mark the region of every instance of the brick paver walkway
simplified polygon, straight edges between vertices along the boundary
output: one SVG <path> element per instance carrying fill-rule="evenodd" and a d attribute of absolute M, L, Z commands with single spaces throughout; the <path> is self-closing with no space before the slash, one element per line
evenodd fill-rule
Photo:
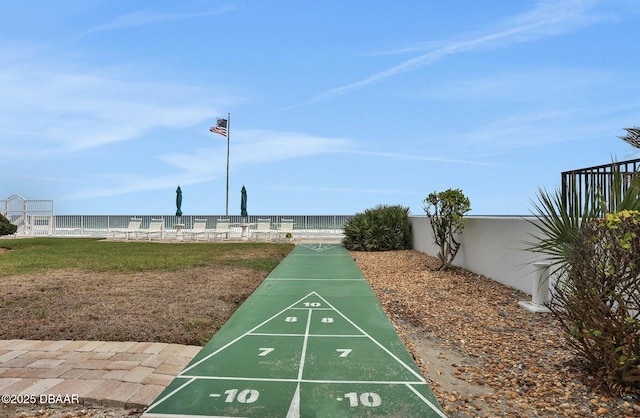
<path fill-rule="evenodd" d="M 65 341 L 0 340 L 0 395 L 36 395 L 39 400 L 42 395 L 69 396 L 78 399 L 80 403 L 131 408 L 143 408 L 148 406 L 203 347 L 173 344 L 142 342 Z"/>

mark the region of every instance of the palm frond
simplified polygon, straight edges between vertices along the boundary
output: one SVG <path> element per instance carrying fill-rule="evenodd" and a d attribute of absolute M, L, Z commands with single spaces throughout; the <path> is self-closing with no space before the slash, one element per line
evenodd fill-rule
<path fill-rule="evenodd" d="M 535 232 L 530 234 L 532 241 L 525 242 L 528 251 L 542 254 L 551 265 L 551 273 L 562 273 L 568 269 L 570 256 L 577 239 L 579 231 L 594 218 L 603 216 L 607 213 L 615 213 L 625 210 L 640 210 L 640 179 L 636 173 L 629 174 L 621 172 L 619 168 L 614 163 L 607 195 L 600 185 L 593 195 L 587 186 L 582 195 L 588 198 L 581 202 L 581 194 L 577 192 L 574 182 L 568 201 L 564 200 L 561 192 L 557 189 L 552 193 L 543 188 L 539 189 L 537 194 L 538 202 L 532 202 L 534 219 L 529 221 L 535 228 Z M 630 175 L 626 180 L 624 175 Z"/>
<path fill-rule="evenodd" d="M 597 207 L 593 201 L 585 201 L 581 208 L 577 193 L 573 193 L 571 202 L 566 203 L 559 189 L 552 193 L 541 187 L 538 192 L 538 202 L 532 202 L 534 220 L 528 220 L 534 227 L 536 232 L 529 234 L 534 239 L 525 243 L 529 251 L 542 254 L 551 265 L 551 273 L 561 273 L 567 269 L 572 248 L 577 238 L 578 233 L 582 226 L 597 215 Z"/>

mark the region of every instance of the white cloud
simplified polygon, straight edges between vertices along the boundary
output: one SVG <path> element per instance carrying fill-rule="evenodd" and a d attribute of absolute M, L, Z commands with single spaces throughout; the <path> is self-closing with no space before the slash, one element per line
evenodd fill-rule
<path fill-rule="evenodd" d="M 616 131 L 616 125 L 619 121 L 610 119 L 598 106 L 574 106 L 570 108 L 561 108 L 514 113 L 473 129 L 469 132 L 456 135 L 457 140 L 466 146 L 480 147 L 485 150 L 509 150 L 520 149 L 534 146 L 538 147 L 548 144 L 610 138 Z"/>
<path fill-rule="evenodd" d="M 215 15 L 226 13 L 234 9 L 227 6 L 217 10 L 197 13 L 162 13 L 146 11 L 141 11 L 124 15 L 118 16 L 111 21 L 94 27 L 87 31 L 87 34 L 98 32 L 124 29 L 166 22 L 203 18 Z"/>
<path fill-rule="evenodd" d="M 125 173 L 127 174 L 95 176 L 101 181 L 95 184 L 106 184 L 106 186 L 96 186 L 83 190 L 77 190 L 60 197 L 59 200 L 64 201 L 90 199 L 112 196 L 125 195 L 123 194 L 146 191 L 166 189 L 168 184 L 179 184 L 182 177 L 178 175 L 156 176 L 149 176 L 132 173 Z"/>
<path fill-rule="evenodd" d="M 390 158 L 404 160 L 425 161 L 438 162 L 452 164 L 472 165 L 489 166 L 496 166 L 499 164 L 483 161 L 436 156 L 427 156 L 412 154 L 408 154 L 388 152 L 362 151 L 355 150 L 353 151 L 345 151 L 346 153 L 385 158 Z"/>
<path fill-rule="evenodd" d="M 355 82 L 328 90 L 317 95 L 301 105 L 313 103 L 333 97 L 406 72 L 414 71 L 438 61 L 447 56 L 488 48 L 502 48 L 521 43 L 570 32 L 602 20 L 604 16 L 589 15 L 588 12 L 596 2 L 595 0 L 542 0 L 532 10 L 499 23 L 485 33 L 462 39 L 426 43 L 427 52 L 402 62 L 392 67 Z M 403 48 L 399 51 L 407 52 L 407 48 Z"/>
<path fill-rule="evenodd" d="M 134 139 L 146 131 L 157 127 L 182 128 L 195 125 L 215 114 L 216 103 L 234 99 L 217 94 L 215 101 L 203 98 L 215 96 L 202 93 L 210 88 L 162 82 L 140 81 L 116 74 L 99 73 L 87 74 L 69 71 L 22 71 L 17 68 L 8 68 L 0 73 L 0 130 L 1 134 L 27 138 L 40 144 L 36 149 L 43 153 L 75 151 L 115 142 Z"/>
<path fill-rule="evenodd" d="M 583 97 L 590 93 L 599 94 L 601 89 L 608 89 L 620 82 L 615 75 L 596 70 L 580 68 L 537 68 L 524 71 L 500 72 L 484 77 L 475 76 L 470 79 L 453 80 L 424 90 L 410 93 L 415 96 L 448 100 L 460 100 L 466 102 L 476 100 L 484 101 L 502 99 L 509 101 L 516 101 L 520 104 L 527 102 L 545 102 L 552 101 L 557 103 L 559 99 L 575 100 L 577 96 Z"/>
<path fill-rule="evenodd" d="M 235 167 L 275 162 L 317 155 L 343 152 L 354 147 L 351 140 L 339 138 L 327 138 L 299 133 L 256 130 L 232 132 L 232 142 L 231 147 Z M 202 149 L 195 153 L 180 153 L 164 155 L 159 157 L 164 161 L 183 170 L 199 175 L 206 173 L 223 172 L 226 166 L 225 162 L 226 154 L 219 152 L 219 148 L 226 147 L 226 143 L 220 145 L 214 149 Z"/>
<path fill-rule="evenodd" d="M 95 187 L 66 195 L 62 200 L 84 199 L 119 195 L 134 192 L 165 189 L 168 184 L 190 185 L 210 181 L 224 176 L 226 171 L 226 141 L 220 141 L 218 146 L 198 149 L 191 152 L 182 152 L 150 157 L 164 162 L 174 169 L 167 170 L 170 174 L 160 176 L 154 175 L 145 176 L 132 173 L 100 176 L 100 184 L 108 184 L 103 187 Z M 264 164 L 344 151 L 349 149 L 354 145 L 349 139 L 327 138 L 298 133 L 254 130 L 232 132 L 233 143 L 232 147 L 234 172 L 249 166 L 255 167 Z"/>

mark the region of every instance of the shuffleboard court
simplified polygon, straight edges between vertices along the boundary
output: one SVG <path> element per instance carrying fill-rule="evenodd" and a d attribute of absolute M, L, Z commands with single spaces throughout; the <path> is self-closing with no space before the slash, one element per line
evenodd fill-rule
<path fill-rule="evenodd" d="M 144 413 L 142 417 L 368 417 L 375 416 L 398 417 L 445 417 L 432 392 L 401 341 L 366 280 L 345 248 L 337 244 L 298 244 L 229 319 L 211 340 Z"/>

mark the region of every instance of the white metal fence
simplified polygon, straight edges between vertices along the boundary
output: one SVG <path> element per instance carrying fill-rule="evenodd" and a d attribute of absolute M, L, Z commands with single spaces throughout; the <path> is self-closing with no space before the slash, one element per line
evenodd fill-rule
<path fill-rule="evenodd" d="M 111 231 L 126 229 L 131 218 L 142 219 L 141 229 L 148 228 L 151 219 L 164 219 L 164 235 L 168 238 L 175 237 L 177 232 L 176 224 L 180 226 L 182 230 L 188 230 L 192 228 L 195 219 L 207 219 L 207 229 L 214 229 L 218 219 L 228 219 L 224 216 L 198 215 L 176 217 L 178 216 L 124 215 L 55 215 L 37 222 L 44 224 L 40 227 L 20 230 L 17 235 L 26 236 L 89 237 L 107 237 Z M 343 234 L 343 227 L 345 223 L 353 215 L 259 215 L 246 218 L 238 216 L 228 216 L 231 226 L 232 236 L 241 237 L 241 223 L 257 224 L 258 219 L 270 219 L 274 227 L 284 220 L 294 220 L 294 237 L 299 238 L 341 238 Z"/>
<path fill-rule="evenodd" d="M 13 224 L 17 226 L 17 234 L 22 235 L 37 235 L 39 234 L 52 235 L 54 226 L 54 204 L 53 200 L 29 200 L 17 195 L 13 195 L 5 200 L 0 200 L 0 213 L 4 216 Z"/>

